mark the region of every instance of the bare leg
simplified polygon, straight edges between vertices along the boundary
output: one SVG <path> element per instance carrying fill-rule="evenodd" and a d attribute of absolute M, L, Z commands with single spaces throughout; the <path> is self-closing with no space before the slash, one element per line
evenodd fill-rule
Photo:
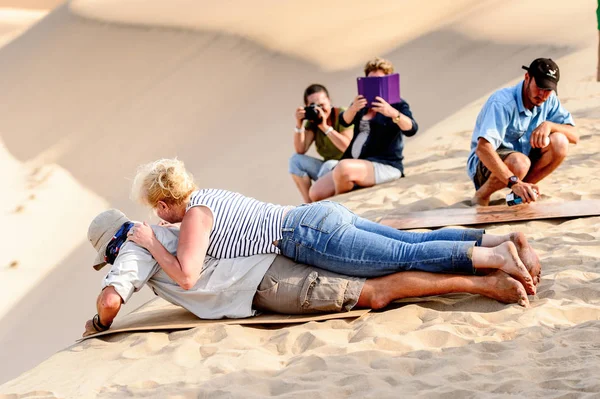
<path fill-rule="evenodd" d="M 332 172 L 336 195 L 351 191 L 356 184 L 362 187 L 370 187 L 375 185 L 375 175 L 373 165 L 370 161 L 355 159 L 345 159 L 340 162 Z"/>
<path fill-rule="evenodd" d="M 407 271 L 372 279 L 366 281 L 357 304 L 357 307 L 377 309 L 385 307 L 392 301 L 403 298 L 419 297 L 452 293 L 466 293 L 477 294 L 492 298 L 504 303 L 515 303 L 528 308 L 529 302 L 525 290 L 519 282 L 502 271 L 497 271 L 485 276 L 471 276 L 439 274 L 425 272 Z"/>
<path fill-rule="evenodd" d="M 472 257 L 472 261 L 474 269 L 498 269 L 504 271 L 523 284 L 527 293 L 533 295 L 536 291 L 532 278 L 528 271 L 519 257 L 517 249 L 513 242 L 509 241 L 492 248 L 478 247 L 473 247 Z"/>
<path fill-rule="evenodd" d="M 311 185 L 311 180 L 309 176 L 307 176 L 301 177 L 293 174 L 291 175 L 296 185 L 302 196 L 305 203 L 310 203 L 311 201 L 310 197 L 309 196 L 309 192 Z"/>
<path fill-rule="evenodd" d="M 515 244 L 519 257 L 525 266 L 532 278 L 535 286 L 537 286 L 540 280 L 541 270 L 541 265 L 538 257 L 534 249 L 530 245 L 522 232 L 516 232 L 503 235 L 496 235 L 484 234 L 482 238 L 482 247 L 494 247 L 506 242 L 510 241 Z"/>
<path fill-rule="evenodd" d="M 322 200 L 330 197 L 335 195 L 335 186 L 333 180 L 332 173 L 334 172 L 329 172 L 317 180 L 312 186 L 309 191 L 310 202 L 314 202 Z"/>
<path fill-rule="evenodd" d="M 561 133 L 554 133 L 550 135 L 550 143 L 546 148 L 541 149 L 542 155 L 538 161 L 534 164 L 532 166 L 524 179 L 525 182 L 532 183 L 537 183 L 549 175 L 563 162 L 567 155 L 568 149 L 568 139 Z"/>
<path fill-rule="evenodd" d="M 493 193 L 506 187 L 505 183 L 492 174 L 489 178 L 476 192 L 471 201 L 472 205 L 485 206 L 489 205 L 490 198 Z M 505 165 L 520 179 L 523 180 L 527 174 L 531 165 L 529 157 L 521 153 L 511 153 L 504 161 Z"/>

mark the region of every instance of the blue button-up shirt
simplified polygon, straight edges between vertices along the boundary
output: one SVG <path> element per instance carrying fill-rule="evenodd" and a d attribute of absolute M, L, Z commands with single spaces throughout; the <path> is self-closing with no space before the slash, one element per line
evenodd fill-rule
<path fill-rule="evenodd" d="M 467 163 L 467 171 L 471 180 L 475 176 L 477 165 L 479 160 L 475 152 L 480 137 L 485 139 L 497 149 L 503 147 L 528 155 L 531 150 L 530 138 L 533 130 L 543 122 L 548 121 L 560 124 L 567 124 L 574 125 L 572 115 L 563 108 L 554 91 L 544 103 L 529 110 L 524 107 L 522 93 L 524 81 L 520 81 L 516 86 L 499 90 L 490 96 L 477 118 L 471 142 L 471 151 Z"/>

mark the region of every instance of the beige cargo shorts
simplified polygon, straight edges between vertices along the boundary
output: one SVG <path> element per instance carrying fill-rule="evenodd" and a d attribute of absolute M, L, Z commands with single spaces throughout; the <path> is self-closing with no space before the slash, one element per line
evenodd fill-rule
<path fill-rule="evenodd" d="M 326 312 L 338 312 L 349 311 L 356 305 L 365 282 L 365 278 L 350 277 L 326 271 L 310 266 L 297 263 L 292 260 L 282 256 L 277 256 L 258 287 L 253 302 L 253 307 L 257 309 L 284 314 L 302 314 Z"/>

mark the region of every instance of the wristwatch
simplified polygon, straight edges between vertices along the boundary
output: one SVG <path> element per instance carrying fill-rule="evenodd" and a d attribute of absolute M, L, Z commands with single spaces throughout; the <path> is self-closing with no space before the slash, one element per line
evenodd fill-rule
<path fill-rule="evenodd" d="M 400 121 L 401 115 L 400 111 L 397 116 L 392 119 L 393 122 L 397 124 Z"/>
<path fill-rule="evenodd" d="M 101 323 L 100 320 L 99 314 L 97 314 L 93 317 L 92 322 L 92 324 L 94 328 L 97 332 L 102 332 L 107 330 L 111 327 L 110 326 L 106 326 Z"/>
<path fill-rule="evenodd" d="M 509 176 L 507 187 L 509 188 L 513 188 L 511 187 L 519 181 L 519 180 L 517 176 L 512 176 L 510 178 Z"/>

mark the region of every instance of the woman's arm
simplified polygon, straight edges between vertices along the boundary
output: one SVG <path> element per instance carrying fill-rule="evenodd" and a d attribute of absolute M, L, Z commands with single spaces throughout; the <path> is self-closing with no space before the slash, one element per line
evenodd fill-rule
<path fill-rule="evenodd" d="M 311 129 L 306 129 L 301 133 L 294 132 L 294 138 L 293 140 L 294 148 L 297 154 L 305 154 L 314 140 L 314 133 Z"/>
<path fill-rule="evenodd" d="M 147 249 L 167 275 L 173 279 L 181 288 L 188 290 L 196 284 L 202 270 L 209 241 L 209 236 L 213 222 L 212 212 L 205 206 L 190 208 L 186 213 L 181 224 L 179 239 L 177 250 L 177 256 L 172 255 L 155 236 L 151 228 L 145 223 L 141 225 L 137 223 L 134 227 L 134 233 L 130 236 L 130 240 Z"/>
<path fill-rule="evenodd" d="M 392 119 L 399 127 L 402 131 L 409 131 L 413 129 L 413 120 L 399 111 L 398 110 L 397 116 L 392 118 Z"/>
<path fill-rule="evenodd" d="M 305 154 L 314 140 L 314 132 L 304 127 L 305 111 L 303 107 L 297 108 L 295 113 L 296 125 L 296 129 L 294 133 L 294 137 L 293 142 L 296 153 L 301 154 Z"/>
<path fill-rule="evenodd" d="M 377 112 L 391 119 L 398 127 L 403 134 L 407 136 L 413 136 L 418 131 L 418 126 L 414 120 L 408 104 L 405 102 L 400 103 L 399 110 L 380 97 L 376 97 L 376 99 L 373 103 L 373 109 Z"/>
<path fill-rule="evenodd" d="M 350 128 L 342 129 L 341 128 L 339 132 L 334 129 L 334 127 L 329 125 L 327 118 L 324 117 L 324 112 L 321 107 L 317 109 L 321 117 L 321 121 L 318 128 L 325 133 L 332 143 L 342 152 L 346 150 L 353 136 L 353 129 Z M 332 113 L 334 118 L 335 119 L 333 123 L 335 125 L 337 121 L 342 126 L 341 120 L 343 119 L 343 115 L 335 115 L 335 109 L 332 109 Z"/>
<path fill-rule="evenodd" d="M 328 135 L 329 138 L 334 145 L 343 153 L 348 147 L 352 139 L 353 133 L 353 129 L 348 128 L 337 132 L 336 130 L 332 130 Z M 328 129 L 329 127 L 324 128 Z"/>
<path fill-rule="evenodd" d="M 349 127 L 353 122 L 355 118 L 359 111 L 366 107 L 367 101 L 362 95 L 356 96 L 351 104 L 347 110 L 341 113 L 340 118 L 340 124 L 345 127 Z"/>

